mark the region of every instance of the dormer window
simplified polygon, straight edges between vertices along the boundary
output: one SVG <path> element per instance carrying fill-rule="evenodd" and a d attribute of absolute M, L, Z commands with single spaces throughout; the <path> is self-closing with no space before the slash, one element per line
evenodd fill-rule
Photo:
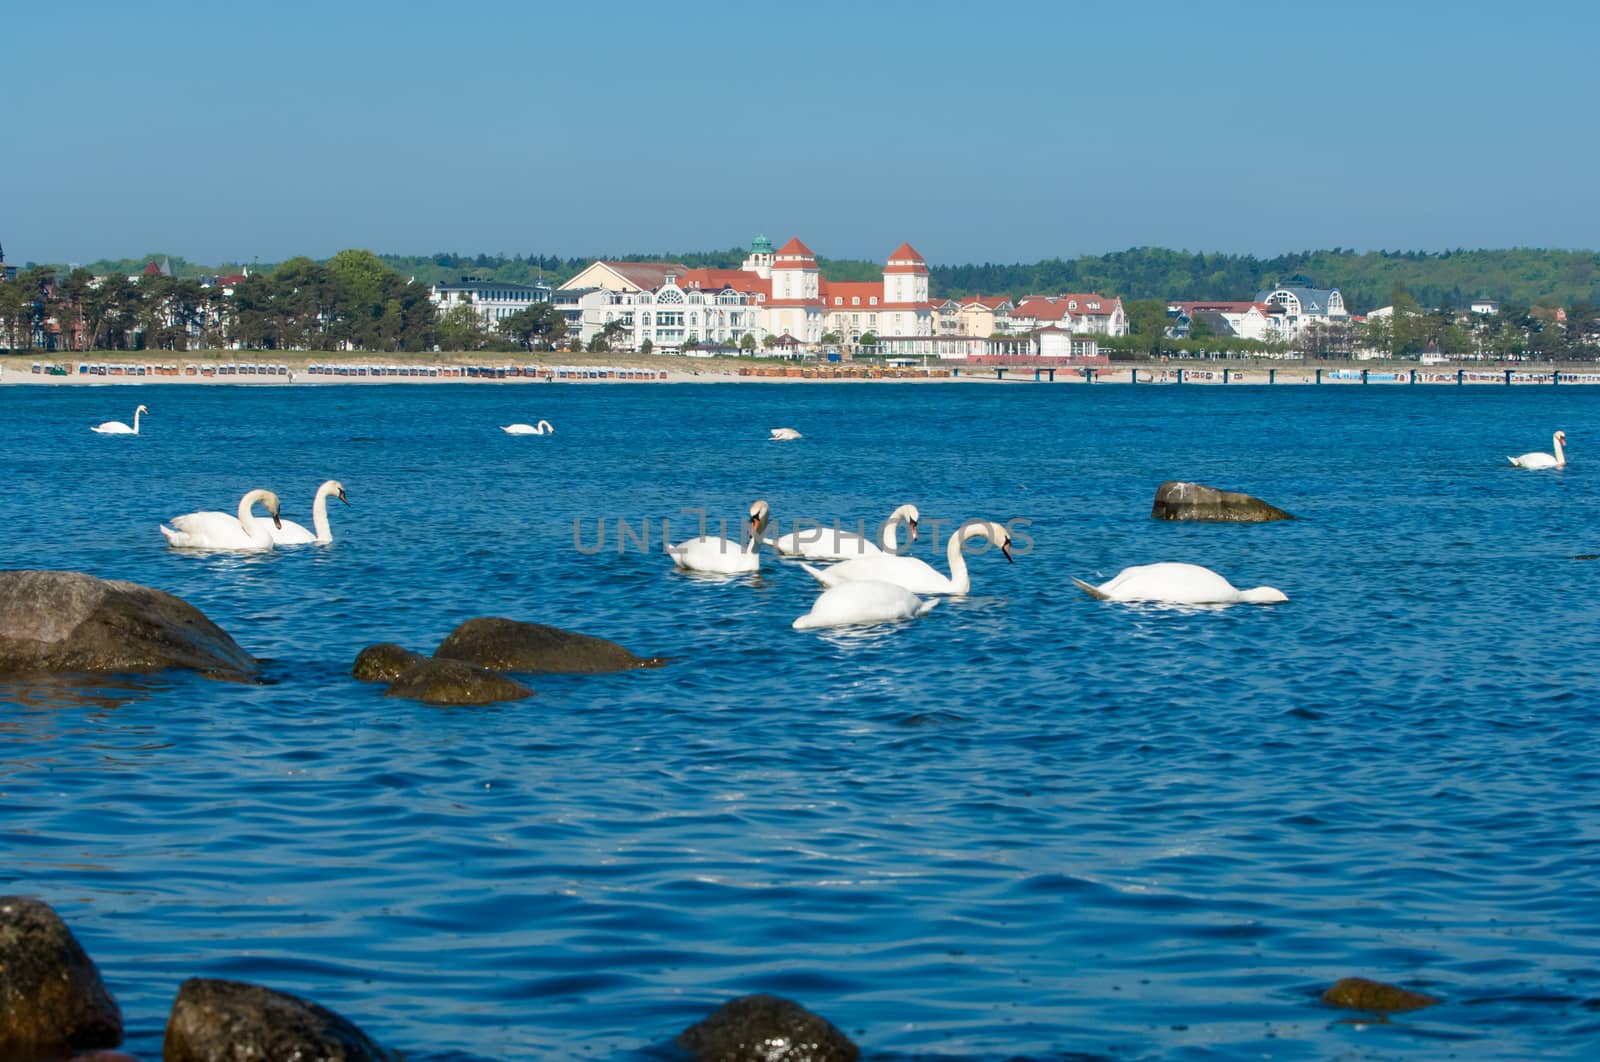
<path fill-rule="evenodd" d="M 869 298 L 869 304 L 876 306 L 878 303 L 878 299 L 875 295 Z"/>
<path fill-rule="evenodd" d="M 859 296 L 852 296 L 851 305 L 856 306 L 860 306 L 860 300 Z"/>

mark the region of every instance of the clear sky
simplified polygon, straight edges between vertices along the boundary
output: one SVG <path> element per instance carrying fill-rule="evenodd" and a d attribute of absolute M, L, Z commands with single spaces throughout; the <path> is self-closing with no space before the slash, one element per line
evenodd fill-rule
<path fill-rule="evenodd" d="M 387 253 L 595 255 L 710 250 L 799 236 L 821 256 L 880 260 L 908 240 L 933 264 L 1025 262 L 1145 246 L 1266 255 L 1316 248 L 1433 250 L 1491 247 L 1600 248 L 1599 5 L 1592 0 L 1267 2 L 1011 0 L 806 0 L 743 3 L 283 0 L 261 3 L 63 0 L 8 5 L 0 22 L 0 85 L 10 103 L 0 148 L 0 240 L 9 262 L 81 261 L 162 252 L 205 263 L 327 256 L 349 246 Z"/>

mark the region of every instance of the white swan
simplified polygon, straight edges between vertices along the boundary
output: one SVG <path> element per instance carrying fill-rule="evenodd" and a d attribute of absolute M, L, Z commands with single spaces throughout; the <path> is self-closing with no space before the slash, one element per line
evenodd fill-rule
<path fill-rule="evenodd" d="M 905 504 L 895 509 L 880 530 L 881 547 L 859 534 L 821 527 L 797 530 L 778 537 L 772 542 L 779 553 L 786 556 L 797 556 L 822 560 L 836 560 L 899 552 L 898 530 L 902 520 L 908 525 L 912 542 L 917 539 L 920 514 L 915 505 Z"/>
<path fill-rule="evenodd" d="M 1554 433 L 1553 440 L 1554 454 L 1539 452 L 1532 452 L 1513 457 L 1508 457 L 1509 462 L 1516 467 L 1531 469 L 1564 468 L 1566 461 L 1564 451 L 1566 439 L 1565 432 L 1559 430 Z"/>
<path fill-rule="evenodd" d="M 1132 602 L 1136 601 L 1194 605 L 1241 603 L 1268 604 L 1286 602 L 1288 597 L 1277 589 L 1264 586 L 1246 590 L 1237 589 L 1219 574 L 1205 567 L 1187 563 L 1163 562 L 1126 568 L 1113 578 L 1096 587 L 1074 578 L 1073 582 L 1091 596 L 1101 600 Z"/>
<path fill-rule="evenodd" d="M 313 523 L 315 533 L 294 521 L 281 520 L 277 527 L 268 530 L 274 545 L 288 545 L 313 543 L 326 544 L 333 542 L 327 511 L 328 497 L 334 496 L 347 505 L 349 504 L 345 490 L 338 480 L 329 480 L 322 483 L 315 494 L 313 506 Z"/>
<path fill-rule="evenodd" d="M 264 550 L 274 547 L 270 532 L 266 524 L 253 518 L 252 509 L 257 502 L 263 503 L 275 526 L 280 526 L 280 504 L 277 495 L 268 490 L 256 489 L 245 494 L 239 504 L 236 516 L 214 511 L 195 512 L 171 519 L 172 528 L 162 524 L 160 529 L 172 547 L 208 550 Z"/>
<path fill-rule="evenodd" d="M 923 615 L 938 603 L 938 598 L 924 600 L 905 588 L 892 583 L 869 580 L 847 582 L 824 590 L 813 604 L 811 610 L 793 621 L 792 629 L 800 630 L 827 627 L 883 623 L 913 618 Z"/>
<path fill-rule="evenodd" d="M 749 529 L 742 544 L 719 536 L 701 536 L 669 547 L 667 551 L 678 568 L 691 571 L 720 574 L 735 574 L 758 571 L 760 562 L 759 545 L 770 516 L 767 501 L 758 500 L 751 505 L 749 512 Z"/>
<path fill-rule="evenodd" d="M 970 578 L 962 546 L 968 538 L 982 537 L 998 545 L 1008 561 L 1012 561 L 1010 536 L 1004 525 L 992 521 L 972 520 L 962 525 L 948 540 L 947 553 L 950 575 L 946 576 L 920 558 L 882 554 L 847 560 L 826 569 L 818 569 L 806 564 L 801 565 L 825 586 L 831 587 L 854 581 L 880 581 L 893 583 L 915 593 L 944 594 L 966 594 L 970 589 Z"/>
<path fill-rule="evenodd" d="M 795 429 L 787 427 L 772 428 L 769 441 L 788 441 L 797 440 L 804 437 Z"/>
<path fill-rule="evenodd" d="M 523 423 L 516 423 L 501 427 L 504 432 L 515 435 L 536 435 L 553 434 L 553 427 L 548 420 L 541 419 L 536 426 Z"/>
<path fill-rule="evenodd" d="M 145 405 L 141 404 L 136 407 L 133 426 L 119 421 L 109 421 L 90 427 L 93 432 L 104 434 L 139 434 L 140 428 L 139 415 L 150 412 Z"/>

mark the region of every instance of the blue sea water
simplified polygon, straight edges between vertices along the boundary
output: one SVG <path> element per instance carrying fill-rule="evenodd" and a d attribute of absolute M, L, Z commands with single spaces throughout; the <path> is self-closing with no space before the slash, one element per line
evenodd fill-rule
<path fill-rule="evenodd" d="M 0 891 L 44 898 L 66 917 L 122 1004 L 133 1054 L 153 1061 L 177 985 L 192 975 L 250 980 L 319 1000 L 416 1060 L 640 1057 L 737 994 L 776 992 L 832 1020 L 874 1059 L 1579 1058 L 1600 1048 L 1600 752 L 1596 684 L 1600 388 L 1155 387 L 1035 385 L 528 385 L 6 388 L 0 427 L 0 512 L 6 566 L 74 569 L 163 588 L 198 605 L 266 664 L 266 684 L 219 683 L 184 674 L 0 686 Z M 1024 521 L 1014 565 L 994 553 L 972 556 L 973 590 L 913 622 L 851 634 L 792 631 L 817 591 L 802 569 L 768 556 L 759 576 L 714 582 L 673 572 L 660 543 L 698 533 L 691 507 L 734 525 L 759 496 L 785 531 L 796 518 L 877 522 L 904 500 L 922 508 L 921 556 L 942 566 L 943 534 L 967 517 Z M 460 621 L 483 614 L 556 624 L 676 659 L 661 671 L 534 678 L 535 699 L 485 708 L 441 709 L 395 699 L 347 677 L 359 649 L 386 640 L 428 653 Z M 246 488 L 268 486 L 305 525 L 316 484 L 333 476 L 351 495 L 331 512 L 336 543 L 253 556 L 187 555 L 166 549 L 157 524 L 191 509 L 232 509 Z M 1206 563 L 1240 586 L 1275 585 L 1291 598 L 1280 606 L 1178 609 L 1093 602 L 1070 584 L 1159 559 Z M 1168 524 L 1148 518 L 1155 486 L 1175 477 L 1251 492 L 1304 517 L 1262 527 Z M 1346 974 L 1404 983 L 1444 1002 L 1385 1021 L 1321 1006 L 1318 994 Z M 1556 473 L 1511 470 L 1504 455 L 1548 448 L 1555 428 L 1567 430 L 1572 466 Z M 152 409 L 136 439 L 89 433 L 142 401 Z M 544 417 L 554 436 L 509 437 L 497 425 Z M 650 525 L 651 552 L 615 533 Z M 766 442 L 780 424 L 802 430 L 801 442 Z"/>

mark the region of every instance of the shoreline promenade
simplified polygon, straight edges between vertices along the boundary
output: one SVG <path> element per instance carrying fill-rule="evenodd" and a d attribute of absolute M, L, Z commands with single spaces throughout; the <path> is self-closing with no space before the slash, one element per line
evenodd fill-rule
<path fill-rule="evenodd" d="M 798 362 L 764 358 L 697 358 L 673 355 L 601 354 L 482 355 L 471 353 L 383 356 L 370 354 L 331 356 L 323 352 L 296 352 L 247 360 L 238 352 L 181 360 L 170 351 L 62 357 L 61 353 L 0 356 L 0 385 L 89 386 L 172 384 L 268 386 L 475 383 L 845 383 L 1128 384 L 1148 386 L 1317 385 L 1546 386 L 1600 384 L 1600 364 L 1502 363 L 1479 362 L 1421 366 L 1405 362 L 1274 362 L 1183 359 L 1091 365 L 1051 358 L 1001 365 L 936 362 L 923 366 L 888 367 L 860 362 Z"/>

